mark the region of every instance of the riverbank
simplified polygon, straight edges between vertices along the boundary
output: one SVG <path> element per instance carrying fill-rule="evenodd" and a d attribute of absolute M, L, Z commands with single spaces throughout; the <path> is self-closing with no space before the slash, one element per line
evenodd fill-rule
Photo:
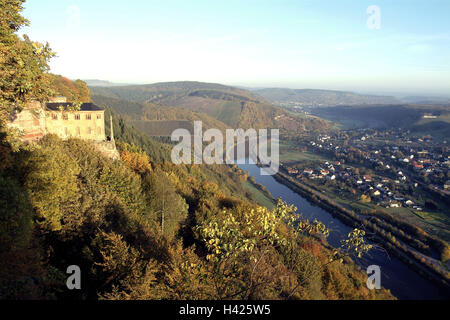
<path fill-rule="evenodd" d="M 450 285 L 448 273 L 443 270 L 436 270 L 436 266 L 429 264 L 422 254 L 408 246 L 397 241 L 393 244 L 391 239 L 381 233 L 380 228 L 353 212 L 336 203 L 331 199 L 311 188 L 296 181 L 286 174 L 280 172 L 274 176 L 276 181 L 284 185 L 309 201 L 316 204 L 337 218 L 348 226 L 354 228 L 359 228 L 370 229 L 373 233 L 371 240 L 382 244 L 387 251 L 398 258 L 423 277 L 441 287 L 442 289 L 450 291 Z"/>

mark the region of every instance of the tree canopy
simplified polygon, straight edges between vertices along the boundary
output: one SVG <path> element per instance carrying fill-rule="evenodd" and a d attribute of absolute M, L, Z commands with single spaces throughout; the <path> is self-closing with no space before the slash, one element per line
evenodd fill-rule
<path fill-rule="evenodd" d="M 49 61 L 54 54 L 48 44 L 43 44 L 30 40 L 28 36 L 20 38 L 17 34 L 21 27 L 30 24 L 21 14 L 23 7 L 24 0 L 0 0 L 0 112 L 0 122 L 4 121 L 12 110 L 23 108 L 27 102 L 33 99 L 40 101 L 46 100 L 51 92 L 49 83 L 44 74 L 49 71 Z"/>

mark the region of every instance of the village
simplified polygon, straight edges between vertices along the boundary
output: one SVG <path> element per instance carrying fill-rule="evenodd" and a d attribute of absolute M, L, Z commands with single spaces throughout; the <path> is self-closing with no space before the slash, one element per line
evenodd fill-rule
<path fill-rule="evenodd" d="M 400 129 L 383 130 L 369 129 L 343 131 L 311 137 L 305 136 L 299 144 L 304 149 L 311 153 L 323 156 L 322 161 L 303 161 L 283 165 L 284 170 L 294 177 L 305 182 L 316 186 L 327 191 L 337 191 L 339 196 L 355 201 L 370 203 L 383 208 L 399 208 L 404 207 L 419 212 L 423 211 L 426 204 L 428 209 L 436 209 L 437 205 L 422 193 L 423 190 L 431 191 L 448 198 L 450 194 L 450 160 L 449 149 L 446 141 L 436 141 L 431 137 L 417 137 L 411 136 L 410 132 Z"/>

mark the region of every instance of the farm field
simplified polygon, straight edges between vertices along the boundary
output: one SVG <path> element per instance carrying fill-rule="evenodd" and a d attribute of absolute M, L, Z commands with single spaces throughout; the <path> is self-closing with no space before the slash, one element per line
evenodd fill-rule
<path fill-rule="evenodd" d="M 280 160 L 282 163 L 286 163 L 302 161 L 327 161 L 330 160 L 320 155 L 315 154 L 310 152 L 305 152 L 298 150 L 298 148 L 293 142 L 285 141 L 280 141 Z"/>

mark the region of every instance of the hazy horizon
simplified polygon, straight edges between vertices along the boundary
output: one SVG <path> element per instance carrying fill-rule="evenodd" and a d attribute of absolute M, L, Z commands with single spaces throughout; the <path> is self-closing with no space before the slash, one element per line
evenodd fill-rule
<path fill-rule="evenodd" d="M 124 4 L 102 0 L 92 1 L 83 0 L 73 1 L 30 0 L 25 3 L 24 14 L 32 23 L 22 31 L 36 41 L 48 41 L 59 56 L 51 62 L 51 72 L 75 79 L 97 79 L 120 83 L 133 83 L 140 84 L 186 80 L 219 83 L 236 86 L 328 89 L 378 94 L 448 96 L 450 91 L 450 22 L 445 15 L 450 9 L 449 1 L 375 1 L 320 1 L 284 1 L 280 2 L 260 1 L 196 2 L 167 1 L 163 3 L 152 1 L 135 1 Z M 367 10 L 376 3 L 376 10 Z"/>
<path fill-rule="evenodd" d="M 397 98 L 404 97 L 418 97 L 441 98 L 450 98 L 450 93 L 418 93 L 417 91 L 411 92 L 401 92 L 393 90 L 392 91 L 362 90 L 356 90 L 351 88 L 345 89 L 341 89 L 325 87 L 306 87 L 284 86 L 255 86 L 242 84 L 230 83 L 208 82 L 204 83 L 213 83 L 228 86 L 251 90 L 266 89 L 281 89 L 304 90 L 317 90 L 334 91 L 351 92 L 364 95 L 392 96 Z M 162 83 L 193 82 L 202 82 L 204 81 L 192 80 L 184 80 L 164 81 L 148 82 L 136 83 L 116 82 L 105 79 L 79 79 L 88 82 L 94 81 L 105 82 L 115 86 L 139 86 L 152 85 Z M 78 79 L 70 79 L 74 81 Z"/>

